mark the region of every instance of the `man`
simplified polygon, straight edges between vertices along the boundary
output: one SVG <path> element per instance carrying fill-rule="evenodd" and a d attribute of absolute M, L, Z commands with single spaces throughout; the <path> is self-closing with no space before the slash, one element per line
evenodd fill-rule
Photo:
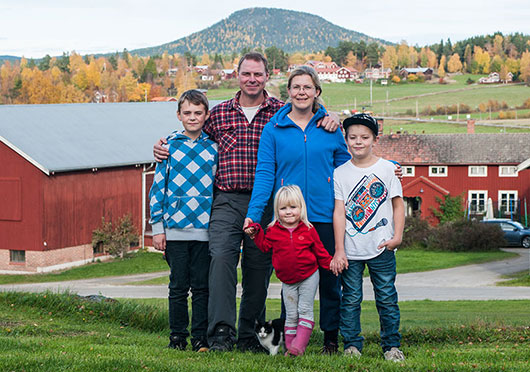
<path fill-rule="evenodd" d="M 215 179 L 215 189 L 209 229 L 210 240 L 209 247 L 211 258 L 209 277 L 208 340 L 211 351 L 231 351 L 235 342 L 237 266 L 241 254 L 242 285 L 243 289 L 240 306 L 239 317 L 237 347 L 240 351 L 263 351 L 254 333 L 255 320 L 265 318 L 265 304 L 270 276 L 272 272 L 271 256 L 260 251 L 242 229 L 253 187 L 259 141 L 264 126 L 284 103 L 271 96 L 264 89 L 269 76 L 266 58 L 259 53 L 248 53 L 239 60 L 238 71 L 238 78 L 240 90 L 233 99 L 223 102 L 212 109 L 210 116 L 203 129 L 219 146 L 219 164 Z M 328 130 L 334 131 L 338 126 L 338 118 L 332 119 L 326 117 L 321 124 Z M 158 160 L 167 156 L 161 140 L 153 149 Z M 264 228 L 271 219 L 273 209 L 269 208 L 261 222 Z M 244 246 L 241 253 L 241 241 Z"/>

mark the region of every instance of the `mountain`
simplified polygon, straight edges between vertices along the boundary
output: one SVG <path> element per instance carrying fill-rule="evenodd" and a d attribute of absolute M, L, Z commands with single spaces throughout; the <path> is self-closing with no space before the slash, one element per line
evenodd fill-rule
<path fill-rule="evenodd" d="M 0 55 L 0 65 L 4 63 L 6 61 L 11 61 L 11 62 L 20 60 L 21 58 L 21 57 L 6 55 Z"/>
<path fill-rule="evenodd" d="M 308 13 L 289 10 L 270 8 L 250 8 L 234 12 L 227 18 L 199 32 L 194 33 L 186 37 L 158 46 L 133 50 L 132 54 L 146 56 L 160 54 L 167 50 L 169 54 L 190 52 L 199 56 L 204 53 L 213 54 L 217 53 L 221 54 L 240 53 L 243 48 L 255 49 L 259 48 L 264 49 L 271 46 L 275 46 L 287 52 L 304 51 L 308 52 L 325 50 L 329 46 L 336 47 L 340 41 L 345 40 L 356 42 L 363 40 L 367 43 L 377 42 L 383 44 L 390 44 L 389 42 L 337 26 L 318 16 Z"/>

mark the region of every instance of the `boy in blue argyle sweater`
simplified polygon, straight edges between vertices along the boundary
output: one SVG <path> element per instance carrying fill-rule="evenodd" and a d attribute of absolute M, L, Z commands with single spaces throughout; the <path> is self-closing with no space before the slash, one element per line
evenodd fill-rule
<path fill-rule="evenodd" d="M 204 94 L 196 90 L 190 90 L 183 93 L 178 102 L 177 115 L 185 130 L 181 133 L 174 132 L 167 139 L 167 144 L 170 155 L 167 160 L 157 164 L 153 184 L 150 191 L 151 224 L 153 231 L 153 244 L 155 249 L 165 252 L 165 257 L 170 268 L 169 299 L 169 324 L 171 330 L 169 348 L 186 350 L 189 320 L 188 315 L 188 291 L 192 291 L 192 301 L 191 342 L 193 350 L 199 352 L 207 351 L 208 281 L 210 258 L 208 250 L 208 230 L 213 194 L 213 185 L 217 162 L 217 145 L 201 129 L 209 116 L 208 101 Z"/>

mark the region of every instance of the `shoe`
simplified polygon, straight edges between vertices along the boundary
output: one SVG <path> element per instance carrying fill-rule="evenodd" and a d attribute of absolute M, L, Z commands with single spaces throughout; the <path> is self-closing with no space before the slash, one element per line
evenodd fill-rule
<path fill-rule="evenodd" d="M 169 336 L 170 342 L 167 347 L 172 349 L 185 350 L 187 345 L 187 342 L 185 338 L 178 336 Z"/>
<path fill-rule="evenodd" d="M 218 326 L 209 344 L 209 352 L 223 352 L 232 351 L 234 345 L 233 338 L 231 335 L 230 328 L 227 326 Z"/>
<path fill-rule="evenodd" d="M 241 352 L 246 352 L 248 351 L 254 353 L 264 353 L 268 354 L 269 353 L 259 342 L 256 337 L 251 337 L 249 338 L 239 339 L 237 343 L 237 349 Z"/>
<path fill-rule="evenodd" d="M 299 355 L 303 355 L 308 344 L 312 331 L 314 327 L 314 322 L 310 320 L 306 319 L 300 318 L 298 323 L 296 337 L 292 341 L 291 346 L 288 350 L 290 354 L 297 356 Z"/>
<path fill-rule="evenodd" d="M 344 350 L 344 355 L 350 357 L 354 357 L 359 358 L 361 357 L 361 353 L 358 349 L 358 348 L 354 346 L 350 346 Z"/>
<path fill-rule="evenodd" d="M 336 354 L 339 352 L 338 349 L 338 344 L 334 342 L 325 342 L 321 350 L 321 354 L 324 355 L 331 355 Z"/>
<path fill-rule="evenodd" d="M 191 340 L 192 350 L 195 352 L 206 352 L 209 350 L 208 345 L 205 339 L 203 338 L 195 338 Z"/>
<path fill-rule="evenodd" d="M 385 352 L 384 351 L 384 355 L 385 359 L 390 361 L 397 362 L 404 361 L 405 359 L 403 352 L 398 348 L 396 347 L 392 347 L 391 349 Z"/>

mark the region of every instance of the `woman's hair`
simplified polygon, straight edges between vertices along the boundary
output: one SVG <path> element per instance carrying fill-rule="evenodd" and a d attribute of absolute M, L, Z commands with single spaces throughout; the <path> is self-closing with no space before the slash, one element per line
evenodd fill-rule
<path fill-rule="evenodd" d="M 303 223 L 309 227 L 312 226 L 308 220 L 307 214 L 307 210 L 303 195 L 301 189 L 296 185 L 289 185 L 287 186 L 282 186 L 277 192 L 274 199 L 274 216 L 273 221 L 268 225 L 270 226 L 274 225 L 276 221 L 280 221 L 279 216 L 279 209 L 286 204 L 291 205 L 297 206 L 300 210 L 300 219 Z"/>
<path fill-rule="evenodd" d="M 305 75 L 309 75 L 316 89 L 318 95 L 315 98 L 312 111 L 315 112 L 321 107 L 319 106 L 324 104 L 320 96 L 322 89 L 320 81 L 318 75 L 314 69 L 309 66 L 303 65 L 294 69 L 290 74 L 288 79 L 287 88 L 290 89 L 293 78 L 297 76 Z"/>

